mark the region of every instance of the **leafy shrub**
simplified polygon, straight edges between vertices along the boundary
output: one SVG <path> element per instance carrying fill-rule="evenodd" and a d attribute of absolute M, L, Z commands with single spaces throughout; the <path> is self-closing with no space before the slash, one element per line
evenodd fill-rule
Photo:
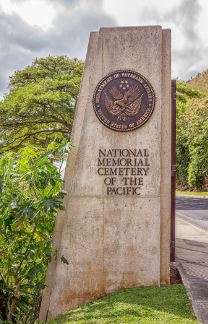
<path fill-rule="evenodd" d="M 61 188 L 62 180 L 61 181 L 60 170 L 53 164 L 57 157 L 64 156 L 66 149 L 65 143 L 55 144 L 51 143 L 45 151 L 41 150 L 31 146 L 23 148 L 16 152 L 12 152 L 6 153 L 0 157 L 0 252 L 1 259 L 0 272 L 0 319 L 14 323 L 34 323 L 37 318 L 41 299 L 41 292 L 44 287 L 44 283 L 47 265 L 51 257 L 51 240 L 55 217 L 58 209 L 63 208 L 63 199 L 64 193 Z"/>
<path fill-rule="evenodd" d="M 183 83 L 179 82 L 177 84 L 177 124 L 176 128 L 177 136 L 177 183 L 178 187 L 194 189 L 202 189 L 204 181 L 208 174 L 208 107 L 206 95 L 190 88 Z"/>

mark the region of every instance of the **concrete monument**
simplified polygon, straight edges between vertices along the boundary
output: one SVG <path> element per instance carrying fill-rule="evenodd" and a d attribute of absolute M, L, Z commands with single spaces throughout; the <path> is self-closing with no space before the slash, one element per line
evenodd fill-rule
<path fill-rule="evenodd" d="M 59 257 L 54 258 L 49 266 L 47 276 L 47 286 L 44 292 L 40 314 L 40 320 L 52 319 L 66 310 L 121 288 L 143 285 L 158 285 L 169 282 L 170 247 L 171 177 L 171 98 L 170 31 L 164 30 L 159 26 L 141 27 L 101 28 L 99 32 L 91 33 L 82 83 L 76 110 L 72 136 L 73 149 L 69 155 L 65 175 L 65 189 L 67 193 L 65 200 L 65 210 L 58 213 L 52 249 L 67 258 L 68 265 L 61 262 Z"/>

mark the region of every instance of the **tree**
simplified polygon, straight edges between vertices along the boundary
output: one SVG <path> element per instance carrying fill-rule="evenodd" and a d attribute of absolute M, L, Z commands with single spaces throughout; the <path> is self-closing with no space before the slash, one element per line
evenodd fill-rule
<path fill-rule="evenodd" d="M 83 67 L 83 63 L 75 59 L 71 60 L 66 57 L 50 57 L 37 59 L 32 64 L 21 71 L 17 71 L 10 79 L 9 92 L 0 103 L 0 138 L 1 142 L 0 171 L 0 251 L 1 258 L 0 273 L 0 322 L 6 320 L 13 323 L 34 323 L 38 316 L 42 290 L 44 287 L 47 264 L 51 257 L 51 240 L 55 217 L 58 209 L 63 208 L 63 199 L 62 182 L 60 168 L 65 159 L 69 144 L 70 135 Z M 64 256 L 59 256 L 58 250 L 56 255 L 64 263 L 68 262 Z"/>
<path fill-rule="evenodd" d="M 79 90 L 80 82 L 83 70 L 83 62 L 76 59 L 72 60 L 64 56 L 48 56 L 50 57 L 36 59 L 32 64 L 21 71 L 17 71 L 10 79 L 9 88 L 9 92 L 0 103 L 0 130 L 1 148 L 3 151 L 8 150 L 17 150 L 27 144 L 34 144 L 41 147 L 46 147 L 50 142 L 55 140 L 59 142 L 66 138 L 69 139 L 74 115 L 75 106 Z"/>
<path fill-rule="evenodd" d="M 44 285 L 47 264 L 51 257 L 51 240 L 54 224 L 55 217 L 58 209 L 63 208 L 63 199 L 64 193 L 61 188 L 62 181 L 59 170 L 53 165 L 53 160 L 58 154 L 63 158 L 67 152 L 67 147 L 63 144 L 51 143 L 47 148 L 41 149 L 30 146 L 23 148 L 16 152 L 7 152 L 0 156 L 0 193 L 1 197 L 0 202 L 0 253 L 1 257 L 0 268 L 0 322 L 6 321 L 10 323 L 35 323 L 38 315 L 42 292 Z M 63 256 L 56 255 L 60 258 L 62 262 L 66 263 L 68 261 Z"/>
<path fill-rule="evenodd" d="M 190 156 L 190 161 L 188 169 L 188 183 L 190 187 L 195 188 L 201 189 L 203 187 L 204 181 L 208 176 L 208 98 L 203 98 L 199 100 L 192 100 L 189 104 L 185 113 L 184 118 L 186 124 L 186 128 L 185 130 L 188 141 Z"/>
<path fill-rule="evenodd" d="M 196 104 L 200 102 L 201 98 L 205 97 L 205 95 L 198 91 L 190 88 L 185 83 L 178 81 L 177 84 L 177 121 L 176 125 L 177 141 L 176 147 L 177 155 L 177 186 L 184 188 L 188 188 L 190 185 L 190 181 L 188 181 L 189 176 L 190 172 L 190 165 L 192 162 L 191 146 L 191 142 L 190 137 L 192 132 L 190 132 L 192 125 L 191 119 L 188 118 L 191 112 L 193 101 Z M 199 129 L 195 128 L 195 133 L 198 134 Z M 186 129 L 189 127 L 189 130 Z M 196 119 L 198 118 L 196 115 Z"/>

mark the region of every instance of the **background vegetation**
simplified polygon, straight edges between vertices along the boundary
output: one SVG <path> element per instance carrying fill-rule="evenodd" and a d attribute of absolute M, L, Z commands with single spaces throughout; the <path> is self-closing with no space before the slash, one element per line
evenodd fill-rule
<path fill-rule="evenodd" d="M 15 150 L 31 144 L 41 148 L 46 147 L 52 141 L 59 142 L 63 139 L 69 139 L 74 115 L 74 110 L 79 90 L 80 81 L 83 69 L 83 63 L 77 60 L 71 60 L 63 56 L 54 57 L 50 56 L 46 58 L 36 59 L 31 66 L 29 66 L 10 77 L 9 92 L 0 103 L 0 134 L 1 144 L 0 148 L 2 151 Z"/>
<path fill-rule="evenodd" d="M 65 57 L 50 57 L 37 59 L 32 64 L 21 71 L 17 71 L 10 79 L 9 91 L 0 102 L 0 231 L 0 321 L 14 323 L 34 323 L 38 316 L 42 290 L 44 286 L 47 264 L 51 257 L 51 240 L 55 217 L 58 209 L 63 208 L 63 196 L 61 170 L 65 158 L 70 146 L 70 137 L 74 114 L 83 68 L 83 62 Z M 193 88 L 183 82 L 177 82 L 177 182 L 178 188 L 193 190 L 206 189 L 208 173 L 208 98 L 205 80 L 200 80 L 198 89 L 196 80 L 192 80 Z M 60 257 L 63 262 L 68 263 L 64 256 L 59 255 L 57 250 L 56 257 Z"/>
<path fill-rule="evenodd" d="M 177 186 L 179 189 L 202 190 L 202 189 L 207 190 L 208 186 L 208 94 L 200 91 L 201 87 L 199 85 L 199 91 L 197 88 L 197 81 L 193 79 L 195 90 L 189 87 L 190 83 L 186 84 L 181 82 L 177 82 L 177 143 L 176 147 L 177 151 Z M 205 73 L 206 82 L 208 85 L 208 74 Z"/>
<path fill-rule="evenodd" d="M 64 156 L 66 151 L 64 143 L 57 145 L 51 143 L 44 151 L 31 146 L 22 148 L 16 152 L 12 152 L 6 153 L 0 157 L 0 182 L 1 186 L 0 219 L 0 254 L 1 258 L 0 273 L 0 319 L 15 323 L 34 323 L 38 313 L 42 289 L 44 288 L 45 271 L 48 263 L 51 257 L 51 237 L 53 230 L 55 217 L 58 209 L 62 208 L 63 204 L 62 202 L 64 193 L 61 189 L 61 179 L 59 170 L 50 160 L 58 155 Z"/>
<path fill-rule="evenodd" d="M 63 196 L 61 170 L 68 151 L 70 147 L 70 136 L 77 97 L 84 64 L 77 60 L 71 60 L 66 57 L 50 57 L 36 59 L 31 66 L 27 67 L 21 71 L 17 71 L 10 79 L 9 92 L 0 103 L 0 138 L 1 142 L 0 167 L 0 256 L 1 260 L 0 267 L 0 322 L 21 323 L 33 324 L 38 317 L 42 291 L 44 287 L 47 265 L 51 257 L 51 241 L 55 218 L 58 209 L 63 208 Z M 57 252 L 56 257 L 60 257 L 62 262 L 67 263 L 66 258 Z"/>

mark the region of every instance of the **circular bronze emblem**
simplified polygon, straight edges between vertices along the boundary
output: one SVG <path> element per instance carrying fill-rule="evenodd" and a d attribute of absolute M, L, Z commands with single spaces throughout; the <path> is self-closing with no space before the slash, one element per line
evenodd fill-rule
<path fill-rule="evenodd" d="M 150 117 L 154 109 L 155 103 L 155 97 L 153 88 L 147 79 L 140 74 L 136 72 L 128 70 L 120 70 L 111 73 L 106 76 L 100 81 L 95 90 L 93 98 L 93 107 L 98 118 L 105 126 L 114 130 L 124 132 L 133 130 L 143 125 Z"/>

